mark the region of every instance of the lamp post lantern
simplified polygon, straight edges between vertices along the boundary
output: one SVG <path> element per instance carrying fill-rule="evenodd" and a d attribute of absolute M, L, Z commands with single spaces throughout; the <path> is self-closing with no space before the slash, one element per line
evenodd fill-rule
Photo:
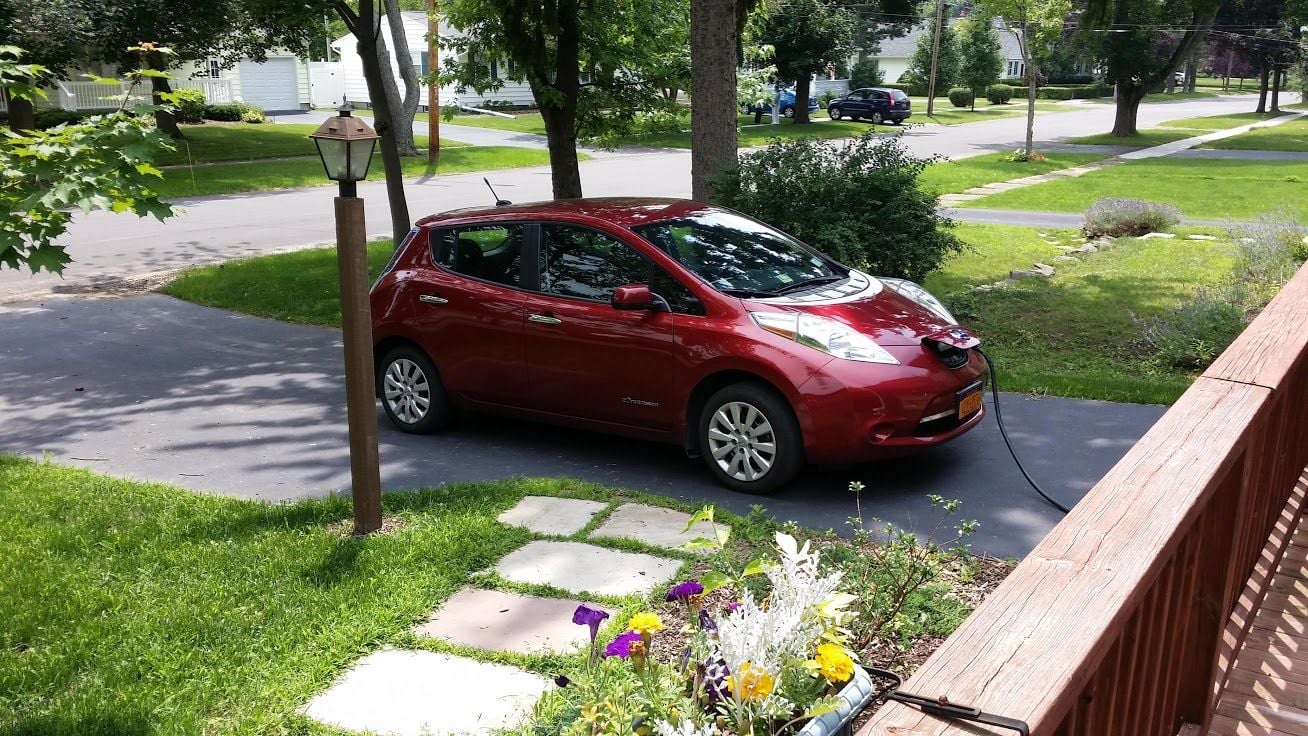
<path fill-rule="evenodd" d="M 324 122 L 310 137 L 314 140 L 328 178 L 339 183 L 339 195 L 334 199 L 341 306 L 353 507 L 356 534 L 367 534 L 381 528 L 380 482 L 370 308 L 368 294 L 367 255 L 363 200 L 357 197 L 357 182 L 365 178 L 379 136 L 361 119 L 352 117 L 348 106 L 342 106 L 339 115 Z"/>

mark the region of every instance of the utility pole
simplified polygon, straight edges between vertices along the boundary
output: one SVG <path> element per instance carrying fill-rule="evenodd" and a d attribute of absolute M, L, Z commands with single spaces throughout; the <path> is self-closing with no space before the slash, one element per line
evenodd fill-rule
<path fill-rule="evenodd" d="M 933 117 L 937 68 L 940 45 L 941 28 L 943 20 L 944 0 L 937 0 L 937 6 L 934 30 L 933 45 L 930 75 L 928 82 L 927 118 Z"/>
<path fill-rule="evenodd" d="M 427 40 L 428 46 L 428 135 L 429 142 L 428 153 L 429 164 L 435 165 L 439 163 L 440 153 L 439 131 L 440 111 L 438 72 L 439 68 L 439 21 L 436 0 L 427 0 L 428 28 Z"/>

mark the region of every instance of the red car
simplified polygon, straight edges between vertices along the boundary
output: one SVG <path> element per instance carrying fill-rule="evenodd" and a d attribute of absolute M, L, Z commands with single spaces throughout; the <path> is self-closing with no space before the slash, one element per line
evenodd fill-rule
<path fill-rule="evenodd" d="M 980 342 L 933 297 L 914 282 L 878 278 L 847 268 L 770 226 L 721 207 L 686 200 L 609 198 L 571 200 L 459 210 L 421 219 L 371 290 L 378 395 L 393 425 L 405 432 L 433 432 L 448 424 L 456 410 L 490 411 L 684 445 L 727 487 L 756 494 L 776 490 L 809 463 L 850 463 L 882 458 L 956 438 L 981 422 L 985 363 L 973 348 Z"/>

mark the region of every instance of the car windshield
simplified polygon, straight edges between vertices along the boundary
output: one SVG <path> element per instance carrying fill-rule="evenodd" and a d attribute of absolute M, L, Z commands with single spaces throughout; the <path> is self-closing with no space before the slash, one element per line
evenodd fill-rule
<path fill-rule="evenodd" d="M 809 284 L 831 283 L 848 277 L 846 270 L 807 249 L 794 239 L 772 228 L 737 214 L 719 211 L 710 211 L 680 219 L 633 227 L 637 233 L 670 255 L 711 285 L 723 292 L 740 296 L 769 296 L 800 289 Z"/>

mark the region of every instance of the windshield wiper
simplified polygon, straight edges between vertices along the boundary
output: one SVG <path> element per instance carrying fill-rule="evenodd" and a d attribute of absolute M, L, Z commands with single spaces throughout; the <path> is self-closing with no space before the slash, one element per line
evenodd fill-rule
<path fill-rule="evenodd" d="M 771 291 L 750 289 L 734 288 L 718 288 L 724 294 L 740 298 L 761 298 L 775 296 L 777 295 Z"/>
<path fill-rule="evenodd" d="M 780 287 L 774 289 L 769 292 L 770 295 L 781 295 L 794 292 L 805 288 L 847 280 L 847 276 L 832 275 L 816 277 Z"/>

